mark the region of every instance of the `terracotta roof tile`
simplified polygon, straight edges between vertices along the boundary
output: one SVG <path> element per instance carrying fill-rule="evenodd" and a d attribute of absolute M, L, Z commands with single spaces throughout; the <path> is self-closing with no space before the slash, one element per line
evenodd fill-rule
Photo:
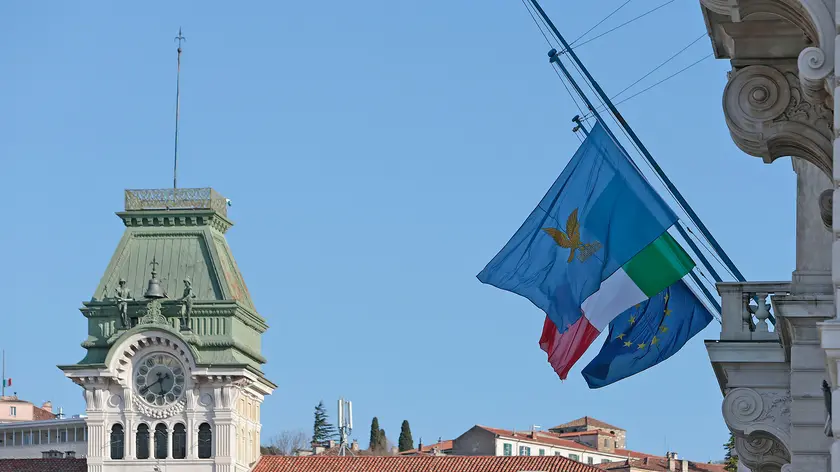
<path fill-rule="evenodd" d="M 0 459 L 0 472 L 87 472 L 87 464 L 85 459 L 81 458 L 73 458 L 71 459 Z"/>
<path fill-rule="evenodd" d="M 650 456 L 645 459 L 632 459 L 628 461 L 623 461 L 600 464 L 597 466 L 603 470 L 619 472 L 620 471 L 630 471 L 630 469 L 658 472 L 669 472 L 668 462 L 667 458 Z M 693 472 L 725 472 L 724 466 L 719 464 L 698 463 L 689 461 L 688 471 Z M 681 465 L 682 459 L 677 459 L 674 471 L 682 471 Z"/>
<path fill-rule="evenodd" d="M 572 421 L 555 426 L 549 429 L 555 429 L 572 427 L 581 426 L 593 426 L 599 428 L 605 429 L 627 431 L 622 428 L 609 424 L 591 417 L 586 416 Z"/>
<path fill-rule="evenodd" d="M 370 457 L 337 457 L 315 456 L 300 457 L 288 456 L 263 456 L 255 468 L 253 472 L 511 472 L 530 471 L 553 472 L 599 472 L 603 470 L 559 456 L 517 456 L 513 457 L 497 456 L 392 456 Z"/>

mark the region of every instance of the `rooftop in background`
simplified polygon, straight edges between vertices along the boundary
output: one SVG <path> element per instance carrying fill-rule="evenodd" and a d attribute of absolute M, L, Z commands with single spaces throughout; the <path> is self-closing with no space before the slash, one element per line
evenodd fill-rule
<path fill-rule="evenodd" d="M 661 458 L 648 457 L 641 459 L 629 459 L 625 461 L 607 463 L 597 465 L 600 469 L 613 472 L 632 472 L 641 471 L 664 472 L 725 472 L 724 466 L 720 464 L 699 463 L 677 458 Z"/>
<path fill-rule="evenodd" d="M 0 472 L 87 472 L 87 467 L 86 459 L 70 458 L 64 459 L 0 459 Z"/>
<path fill-rule="evenodd" d="M 615 431 L 615 430 L 626 431 L 622 428 L 612 425 L 588 416 L 584 416 L 584 417 L 552 427 L 550 430 L 564 429 L 580 427 L 603 429 Z"/>
<path fill-rule="evenodd" d="M 31 402 L 19 398 L 15 395 L 0 396 L 0 424 L 5 423 L 15 423 L 54 419 L 57 415 L 52 412 L 52 403 L 48 401 L 43 403 L 40 407 L 35 405 Z"/>
<path fill-rule="evenodd" d="M 559 456 L 504 457 L 500 456 L 398 456 L 352 457 L 316 456 L 299 457 L 287 456 L 263 456 L 252 472 L 407 472 L 423 471 L 428 472 L 511 472 L 530 471 L 553 472 L 603 472 L 603 470 Z"/>
<path fill-rule="evenodd" d="M 419 444 L 417 448 L 404 451 L 399 453 L 401 455 L 411 456 L 412 455 L 446 455 L 451 454 L 454 447 L 454 440 L 445 440 L 429 445 Z"/>
<path fill-rule="evenodd" d="M 172 188 L 168 189 L 125 189 L 125 211 L 154 210 L 213 210 L 227 218 L 227 208 L 229 200 L 211 188 Z"/>

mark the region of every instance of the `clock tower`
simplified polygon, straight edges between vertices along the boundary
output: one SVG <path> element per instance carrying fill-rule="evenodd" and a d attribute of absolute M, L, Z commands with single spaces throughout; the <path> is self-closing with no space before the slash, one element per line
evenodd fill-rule
<path fill-rule="evenodd" d="M 259 459 L 261 402 L 277 387 L 262 373 L 261 337 L 268 325 L 257 312 L 224 235 L 233 224 L 227 217 L 227 200 L 210 188 L 191 189 L 125 190 L 125 210 L 116 214 L 127 228 L 91 300 L 82 304 L 81 312 L 87 320 L 86 356 L 76 364 L 59 366 L 66 376 L 82 388 L 86 403 L 88 448 L 87 461 L 89 472 L 146 471 L 245 472 Z"/>

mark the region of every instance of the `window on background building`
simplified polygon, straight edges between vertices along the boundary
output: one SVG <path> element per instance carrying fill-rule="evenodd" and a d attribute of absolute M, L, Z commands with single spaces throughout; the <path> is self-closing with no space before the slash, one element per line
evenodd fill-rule
<path fill-rule="evenodd" d="M 68 440 L 68 433 L 66 429 L 64 430 L 58 430 L 58 442 L 61 443 L 66 443 Z"/>
<path fill-rule="evenodd" d="M 512 445 L 508 443 L 504 443 L 503 446 L 503 455 L 506 456 L 512 456 Z"/>
<path fill-rule="evenodd" d="M 556 456 L 560 456 L 562 455 L 561 452 L 557 451 L 555 451 L 554 454 Z"/>
<path fill-rule="evenodd" d="M 163 459 L 167 458 L 168 450 L 168 432 L 165 424 L 159 423 L 161 424 L 156 425 L 154 433 L 154 454 L 156 459 Z"/>
<path fill-rule="evenodd" d="M 15 406 L 11 406 L 13 407 L 10 407 L 10 416 L 16 416 L 17 412 L 17 410 Z"/>
<path fill-rule="evenodd" d="M 124 433 L 123 426 L 119 424 L 114 424 L 111 429 L 110 438 L 110 458 L 116 460 L 124 459 Z"/>
<path fill-rule="evenodd" d="M 149 426 L 145 424 L 141 424 L 137 427 L 136 438 L 136 459 L 148 459 L 150 455 L 149 440 Z"/>
<path fill-rule="evenodd" d="M 601 462 L 603 464 L 611 462 L 609 459 L 602 459 Z"/>
<path fill-rule="evenodd" d="M 569 454 L 568 458 L 575 461 L 579 461 L 580 459 L 579 455 L 575 454 Z"/>
<path fill-rule="evenodd" d="M 610 443 L 609 439 L 604 439 L 604 447 L 610 447 Z"/>
<path fill-rule="evenodd" d="M 545 456 L 545 449 L 539 449 L 539 456 Z"/>
<path fill-rule="evenodd" d="M 185 426 L 181 423 L 179 423 L 174 426 L 173 431 L 173 446 L 173 459 L 184 459 L 186 456 L 186 433 Z"/>
<path fill-rule="evenodd" d="M 202 459 L 210 458 L 212 453 L 212 431 L 211 426 L 207 423 L 203 423 L 199 426 L 198 439 L 198 457 Z"/>
<path fill-rule="evenodd" d="M 30 445 L 32 442 L 32 433 L 28 431 L 27 431 L 23 433 L 23 445 Z"/>
<path fill-rule="evenodd" d="M 588 460 L 588 464 L 592 465 L 594 462 L 593 458 L 592 457 L 588 457 L 587 462 Z"/>

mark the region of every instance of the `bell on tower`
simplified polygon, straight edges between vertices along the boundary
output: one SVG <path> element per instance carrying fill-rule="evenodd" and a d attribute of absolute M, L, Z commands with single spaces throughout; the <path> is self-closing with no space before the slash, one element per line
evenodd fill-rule
<path fill-rule="evenodd" d="M 150 264 L 152 266 L 151 277 L 148 282 L 147 290 L 144 294 L 144 298 L 149 299 L 157 299 L 168 298 L 164 290 L 162 289 L 160 281 L 157 277 L 156 266 L 160 264 L 156 260 L 155 256 Z"/>

